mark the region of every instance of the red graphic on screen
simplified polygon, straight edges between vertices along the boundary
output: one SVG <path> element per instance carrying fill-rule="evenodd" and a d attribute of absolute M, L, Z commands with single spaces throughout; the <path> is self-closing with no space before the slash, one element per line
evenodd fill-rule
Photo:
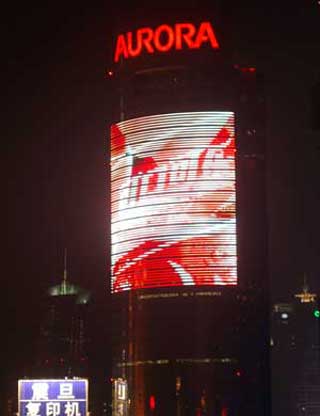
<path fill-rule="evenodd" d="M 235 148 L 234 137 L 234 114 L 229 112 L 211 112 L 207 113 L 187 113 L 152 116 L 126 121 L 112 127 L 111 171 L 112 175 L 112 290 L 115 292 L 132 289 L 189 285 L 233 285 L 237 283 L 236 268 L 235 170 L 234 163 Z"/>

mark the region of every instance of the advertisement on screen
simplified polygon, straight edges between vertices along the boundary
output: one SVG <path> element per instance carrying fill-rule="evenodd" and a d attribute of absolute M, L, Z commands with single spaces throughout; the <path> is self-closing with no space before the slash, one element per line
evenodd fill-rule
<path fill-rule="evenodd" d="M 235 177 L 235 128 L 234 113 L 213 111 L 165 114 L 142 117 L 114 124 L 111 129 L 111 229 L 112 251 L 112 292 L 118 292 L 134 289 L 187 286 L 237 285 L 236 204 Z"/>
<path fill-rule="evenodd" d="M 85 379 L 57 379 L 53 380 L 43 379 L 35 379 L 33 380 L 19 380 L 18 385 L 19 416 L 88 416 L 88 381 Z"/>

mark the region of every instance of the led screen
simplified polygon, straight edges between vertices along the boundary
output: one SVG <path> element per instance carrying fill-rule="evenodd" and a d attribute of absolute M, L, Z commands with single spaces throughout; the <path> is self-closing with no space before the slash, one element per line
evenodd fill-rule
<path fill-rule="evenodd" d="M 111 126 L 111 205 L 112 275 L 112 292 L 134 289 L 168 287 L 172 286 L 235 285 L 237 281 L 235 187 L 235 143 L 234 112 L 194 112 L 157 115 L 142 117 L 124 121 Z"/>

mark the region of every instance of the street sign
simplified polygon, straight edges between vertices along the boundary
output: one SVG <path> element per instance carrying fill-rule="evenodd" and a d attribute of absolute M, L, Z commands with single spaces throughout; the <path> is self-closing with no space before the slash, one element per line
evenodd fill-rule
<path fill-rule="evenodd" d="M 19 380 L 18 385 L 18 396 L 19 416 L 88 416 L 88 381 L 85 379 L 33 379 L 31 380 Z"/>

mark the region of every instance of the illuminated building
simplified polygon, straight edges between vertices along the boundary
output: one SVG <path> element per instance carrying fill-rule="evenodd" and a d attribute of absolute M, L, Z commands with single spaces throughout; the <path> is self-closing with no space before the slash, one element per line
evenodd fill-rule
<path fill-rule="evenodd" d="M 34 361 L 30 361 L 30 366 L 25 374 L 32 379 L 51 379 L 57 381 L 65 378 L 79 380 L 83 378 L 90 380 L 90 388 L 88 392 L 90 400 L 90 407 L 92 414 L 102 414 L 107 395 L 105 385 L 106 361 L 105 352 L 100 353 L 98 339 L 105 347 L 104 334 L 97 323 L 97 303 L 91 293 L 77 285 L 73 284 L 67 273 L 66 256 L 65 257 L 64 272 L 60 283 L 49 288 L 43 300 L 41 326 L 37 344 L 37 350 L 34 356 Z M 70 407 L 65 409 L 66 414 L 87 414 L 83 407 L 79 410 Z M 61 412 L 51 413 L 56 415 L 65 414 L 61 406 Z"/>
<path fill-rule="evenodd" d="M 69 282 L 67 278 L 67 270 L 65 265 L 63 278 L 60 284 L 50 287 L 48 291 L 44 307 L 45 307 L 44 317 L 41 329 L 39 351 L 39 358 L 35 375 L 43 377 L 51 377 L 80 376 L 88 374 L 88 343 L 89 339 L 88 326 L 88 307 L 91 293 Z"/>
<path fill-rule="evenodd" d="M 209 19 L 197 24 L 181 20 L 164 25 L 157 21 L 152 27 L 128 28 L 120 33 L 115 43 L 114 63 L 108 74 L 114 93 L 110 153 L 111 193 L 111 290 L 113 294 L 113 378 L 127 382 L 128 407 L 114 408 L 113 415 L 199 415 L 212 414 L 220 416 L 269 414 L 268 301 L 265 176 L 264 101 L 261 78 L 254 67 L 237 64 L 224 50 L 213 23 Z"/>
<path fill-rule="evenodd" d="M 278 303 L 273 306 L 272 321 L 272 339 L 273 385 L 273 412 L 275 416 L 285 414 L 314 416 L 320 413 L 320 367 L 319 354 L 320 350 L 319 335 L 320 315 L 317 296 L 309 291 L 305 280 L 302 292 L 295 295 L 290 303 Z"/>

